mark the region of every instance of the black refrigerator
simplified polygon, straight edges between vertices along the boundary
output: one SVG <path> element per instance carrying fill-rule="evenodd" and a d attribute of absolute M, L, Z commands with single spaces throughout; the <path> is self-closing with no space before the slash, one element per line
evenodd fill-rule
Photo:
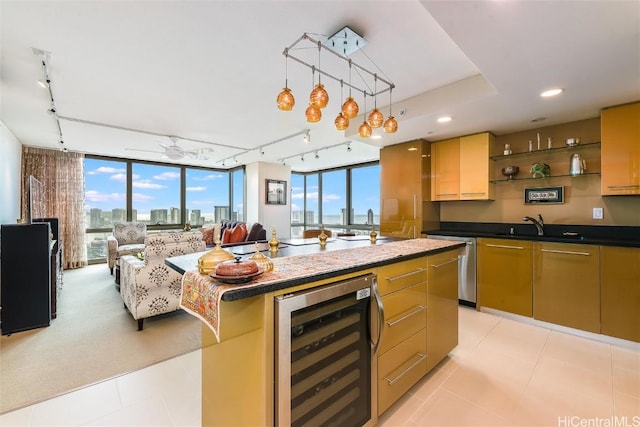
<path fill-rule="evenodd" d="M 46 326 L 50 324 L 51 315 L 50 258 L 51 234 L 49 222 L 43 223 L 2 225 L 0 229 L 0 268 L 1 272 L 0 299 L 1 310 L 0 315 L 2 335 L 8 335 L 12 333 Z"/>

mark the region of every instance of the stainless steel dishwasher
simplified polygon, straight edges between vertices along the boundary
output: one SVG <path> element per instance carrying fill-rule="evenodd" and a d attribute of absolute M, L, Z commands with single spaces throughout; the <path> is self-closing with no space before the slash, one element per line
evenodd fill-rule
<path fill-rule="evenodd" d="M 476 238 L 469 237 L 449 236 L 428 234 L 427 237 L 436 239 L 466 242 L 466 247 L 464 253 L 459 256 L 458 289 L 458 298 L 460 304 L 476 308 L 477 297 L 476 278 Z"/>

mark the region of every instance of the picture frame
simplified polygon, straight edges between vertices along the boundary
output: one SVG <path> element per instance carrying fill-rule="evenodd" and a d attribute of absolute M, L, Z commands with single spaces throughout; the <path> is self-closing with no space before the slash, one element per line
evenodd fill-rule
<path fill-rule="evenodd" d="M 547 187 L 525 188 L 524 191 L 524 204 L 560 204 L 564 203 L 564 186 L 555 186 L 553 187 Z"/>
<path fill-rule="evenodd" d="M 286 205 L 287 197 L 286 198 L 287 183 L 286 181 L 266 179 L 265 192 L 265 204 L 270 205 Z"/>

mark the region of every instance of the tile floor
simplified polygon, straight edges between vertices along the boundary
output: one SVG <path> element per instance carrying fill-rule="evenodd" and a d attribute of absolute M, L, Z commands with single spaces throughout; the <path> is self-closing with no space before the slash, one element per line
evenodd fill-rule
<path fill-rule="evenodd" d="M 560 427 L 599 426 L 640 427 L 640 345 L 617 346 L 461 307 L 459 345 L 452 354 L 381 417 L 380 425 L 385 427 L 398 426 L 553 426 Z M 0 416 L 1 426 L 195 426 L 200 425 L 200 350 L 189 354 Z"/>

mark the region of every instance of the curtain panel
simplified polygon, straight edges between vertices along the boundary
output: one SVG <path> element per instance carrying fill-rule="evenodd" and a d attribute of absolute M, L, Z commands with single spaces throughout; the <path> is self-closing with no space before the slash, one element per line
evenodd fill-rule
<path fill-rule="evenodd" d="M 32 175 L 44 184 L 44 202 L 46 217 L 53 217 L 58 218 L 60 239 L 63 245 L 65 269 L 82 267 L 88 265 L 85 238 L 84 188 L 84 155 L 80 153 L 65 152 L 31 147 L 23 147 L 22 154 L 22 169 L 21 208 L 22 218 L 27 218 L 28 178 Z"/>

